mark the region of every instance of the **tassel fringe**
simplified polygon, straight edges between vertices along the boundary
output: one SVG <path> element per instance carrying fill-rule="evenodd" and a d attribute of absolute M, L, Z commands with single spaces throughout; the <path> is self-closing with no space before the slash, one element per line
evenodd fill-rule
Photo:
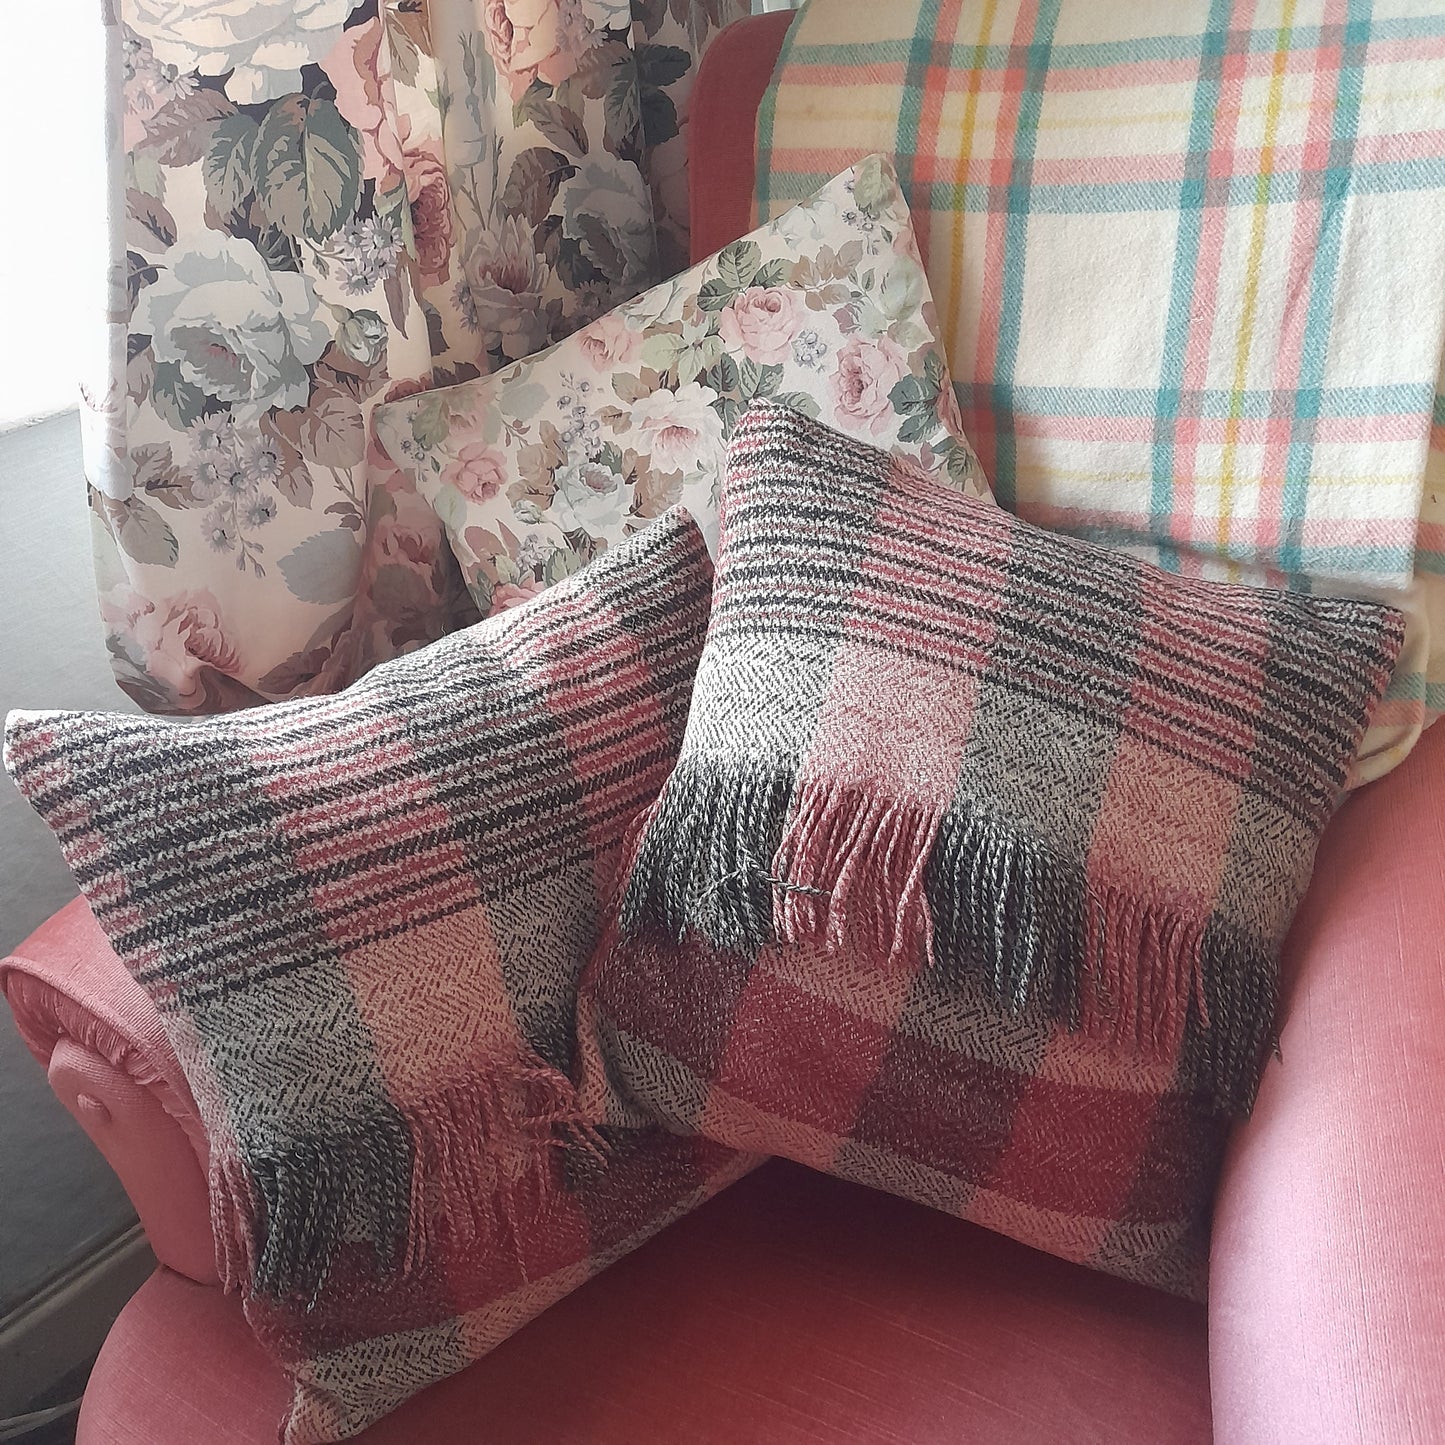
<path fill-rule="evenodd" d="M 878 967 L 928 967 L 956 985 L 969 981 L 1010 1015 L 1038 1017 L 1092 1037 L 1123 1054 L 1180 1066 L 1181 1084 L 1205 1095 L 1224 1114 L 1248 1113 L 1274 1032 L 1276 963 L 1252 936 L 1200 914 L 1196 900 L 1144 900 L 1128 888 L 1089 879 L 1083 867 L 1005 821 L 969 811 L 955 799 L 944 810 L 914 807 L 831 784 L 798 783 L 790 773 L 726 772 L 692 761 L 678 768 L 645 824 L 623 900 L 622 933 L 678 944 L 691 928 L 716 947 L 746 956 L 769 944 L 822 943 L 832 950 L 852 950 Z"/>
<path fill-rule="evenodd" d="M 556 1147 L 601 1155 L 604 1141 L 585 1117 L 567 1076 L 532 1055 L 431 1095 L 424 1103 L 400 1107 L 318 1135 L 288 1139 L 282 1149 L 242 1146 L 240 1156 L 213 1155 L 210 1188 L 213 1233 L 223 1287 L 256 1296 L 303 1299 L 313 1306 L 326 1285 L 341 1249 L 361 1239 L 373 1246 L 377 1278 L 407 1277 L 425 1268 L 440 1249 L 454 1243 L 483 1250 L 511 1220 L 534 1212 L 551 1179 L 551 1156 Z"/>
<path fill-rule="evenodd" d="M 806 783 L 797 788 L 792 819 L 772 860 L 772 879 L 775 889 L 775 939 L 792 945 L 821 936 L 831 949 L 856 949 L 880 965 L 890 966 L 922 957 L 934 962 L 933 926 L 924 896 L 926 868 L 939 826 L 939 814 L 860 794 L 857 790 L 826 784 Z"/>
<path fill-rule="evenodd" d="M 641 821 L 640 842 L 622 899 L 622 930 L 625 936 L 644 932 L 666 942 L 680 943 L 690 929 L 702 935 L 712 947 L 745 957 L 773 940 L 773 887 L 768 868 L 781 839 L 795 780 L 789 772 L 733 775 L 688 759 L 678 764 L 658 799 Z"/>

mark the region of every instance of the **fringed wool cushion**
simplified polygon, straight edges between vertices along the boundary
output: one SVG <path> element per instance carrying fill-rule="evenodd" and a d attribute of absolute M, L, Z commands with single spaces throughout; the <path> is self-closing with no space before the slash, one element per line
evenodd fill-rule
<path fill-rule="evenodd" d="M 213 1221 L 223 1281 L 241 1291 L 251 1326 L 296 1381 L 287 1445 L 336 1440 L 354 1433 L 428 1383 L 462 1368 L 548 1304 L 747 1167 L 727 1149 L 654 1131 L 604 1141 L 580 1122 L 572 1084 L 576 979 L 599 933 L 599 903 L 615 882 L 624 827 L 655 795 L 677 754 L 708 611 L 712 568 L 696 525 L 679 511 L 521 609 L 381 666 L 343 693 L 188 723 L 97 713 L 12 714 L 5 759 L 21 789 L 50 825 L 112 945 L 158 1005 L 210 1136 Z"/>
<path fill-rule="evenodd" d="M 1307 883 L 1315 849 L 1402 638 L 1400 614 L 1379 605 L 1204 583 L 1035 528 L 778 405 L 761 404 L 744 417 L 731 443 L 714 608 L 680 760 L 636 837 L 616 924 L 583 985 L 587 1097 L 598 1118 L 653 1117 L 741 1148 L 776 1152 L 961 1214 L 1055 1253 L 1180 1292 L 1201 1289 L 1205 1215 L 1224 1123 L 1249 1108 L 1274 1030 L 1277 949 Z"/>

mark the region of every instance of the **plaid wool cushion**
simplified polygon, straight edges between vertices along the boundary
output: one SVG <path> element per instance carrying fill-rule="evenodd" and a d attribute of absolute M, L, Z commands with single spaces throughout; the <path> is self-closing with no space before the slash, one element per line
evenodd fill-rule
<path fill-rule="evenodd" d="M 708 611 L 712 569 L 696 524 L 679 510 L 525 606 L 378 668 L 343 693 L 187 723 L 100 713 L 12 714 L 7 727 L 6 766 L 53 830 L 111 944 L 158 1005 L 210 1136 L 213 1221 L 222 1280 L 242 1293 L 251 1326 L 296 1380 L 287 1445 L 341 1439 L 423 1386 L 466 1365 L 541 1309 L 748 1167 L 724 1147 L 654 1131 L 605 1141 L 581 1123 L 571 1083 L 576 979 L 597 938 L 600 901 L 615 882 L 624 828 L 655 795 L 677 754 Z"/>
<path fill-rule="evenodd" d="M 597 1118 L 653 1117 L 739 1147 L 780 1153 L 962 1214 L 1061 1255 L 1179 1291 L 1200 1287 L 1204 1214 L 1224 1122 L 1249 1108 L 1273 1033 L 1277 950 L 1308 880 L 1315 848 L 1402 639 L 1400 614 L 1371 603 L 1210 584 L 1042 530 L 935 483 L 914 468 L 770 402 L 750 410 L 731 442 L 714 607 L 680 760 L 636 838 L 616 924 L 583 987 L 587 1096 Z"/>

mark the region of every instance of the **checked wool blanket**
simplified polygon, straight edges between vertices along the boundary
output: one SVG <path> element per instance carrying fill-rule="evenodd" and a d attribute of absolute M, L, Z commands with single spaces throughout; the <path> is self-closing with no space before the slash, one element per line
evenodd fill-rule
<path fill-rule="evenodd" d="M 780 405 L 764 401 L 746 414 L 731 441 L 712 614 L 679 761 L 630 845 L 618 916 L 581 987 L 584 1100 L 593 1118 L 616 1123 L 653 1117 L 739 1148 L 776 1152 L 967 1216 L 1072 1259 L 1185 1293 L 1198 1290 L 1214 1165 L 1227 1120 L 1249 1110 L 1274 1031 L 1277 956 L 1371 711 L 1384 691 L 1404 634 L 1401 614 L 1376 603 L 1218 584 L 1171 574 L 1127 555 L 1043 531 Z"/>
<path fill-rule="evenodd" d="M 1327 589 L 1385 588 L 1410 621 L 1394 681 L 1363 745 L 1353 781 L 1379 776 L 1406 754 L 1423 724 L 1445 708 L 1445 159 L 1445 10 L 1407 0 L 1183 0 L 1169 5 L 1118 0 L 811 0 L 794 24 L 758 118 L 758 219 L 774 216 L 865 153 L 891 154 L 913 217 L 966 427 L 1001 505 L 1042 526 L 1132 550 L 1171 569 L 1224 580 Z"/>
<path fill-rule="evenodd" d="M 22 791 L 50 825 L 112 946 L 157 1004 L 208 1130 L 217 1264 L 261 1342 L 296 1380 L 286 1445 L 336 1440 L 355 1433 L 420 1388 L 465 1366 L 553 1301 L 752 1165 L 718 1145 L 647 1130 L 604 1138 L 582 1121 L 572 1083 L 576 986 L 618 871 L 625 827 L 655 795 L 677 755 L 708 612 L 713 569 L 696 523 L 678 509 L 529 603 L 376 669 L 344 692 L 185 723 L 102 713 L 15 713 L 8 720 L 5 761 Z"/>

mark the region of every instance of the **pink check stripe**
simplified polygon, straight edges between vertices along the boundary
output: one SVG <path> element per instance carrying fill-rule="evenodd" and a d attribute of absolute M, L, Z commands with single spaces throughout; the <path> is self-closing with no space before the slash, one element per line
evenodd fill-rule
<path fill-rule="evenodd" d="M 1031 412 L 1021 408 L 1015 415 L 1015 427 L 1019 436 L 1043 439 L 1150 442 L 1155 424 L 1150 418 L 1078 413 L 1060 414 Z M 1316 439 L 1322 442 L 1355 443 L 1415 443 L 1419 438 L 1418 418 L 1395 413 L 1358 416 L 1321 417 L 1316 426 Z M 1271 441 L 1276 430 L 1289 418 L 1240 417 L 1235 423 L 1239 443 L 1260 446 Z M 1194 434 L 1201 445 L 1219 445 L 1224 441 L 1227 422 L 1223 417 L 1196 418 Z"/>
<path fill-rule="evenodd" d="M 1058 66 L 1050 72 L 1048 87 L 1051 92 L 1123 91 L 1174 85 L 1191 86 L 1198 77 L 1198 57 L 1165 60 L 1151 58 L 1099 66 Z M 864 78 L 854 64 L 812 60 L 801 54 L 790 61 L 790 83 L 828 88 L 836 86 L 855 87 L 861 83 L 899 85 L 905 83 L 908 67 L 905 61 L 871 60 Z M 1404 40 L 1375 40 L 1370 47 L 1372 63 L 1414 65 L 1417 61 L 1445 59 L 1445 36 Z M 1285 75 L 1305 74 L 1339 64 L 1339 42 L 1330 39 L 1317 45 L 1293 45 L 1282 60 Z M 1236 57 L 1240 79 L 1255 79 L 1273 74 L 1276 62 L 1272 51 L 1256 51 Z M 996 93 L 1006 89 L 1011 65 L 980 69 L 970 83 L 981 93 Z M 961 90 L 963 67 L 938 67 L 946 73 L 948 90 Z M 775 160 L 785 153 L 776 149 L 771 152 Z"/>

